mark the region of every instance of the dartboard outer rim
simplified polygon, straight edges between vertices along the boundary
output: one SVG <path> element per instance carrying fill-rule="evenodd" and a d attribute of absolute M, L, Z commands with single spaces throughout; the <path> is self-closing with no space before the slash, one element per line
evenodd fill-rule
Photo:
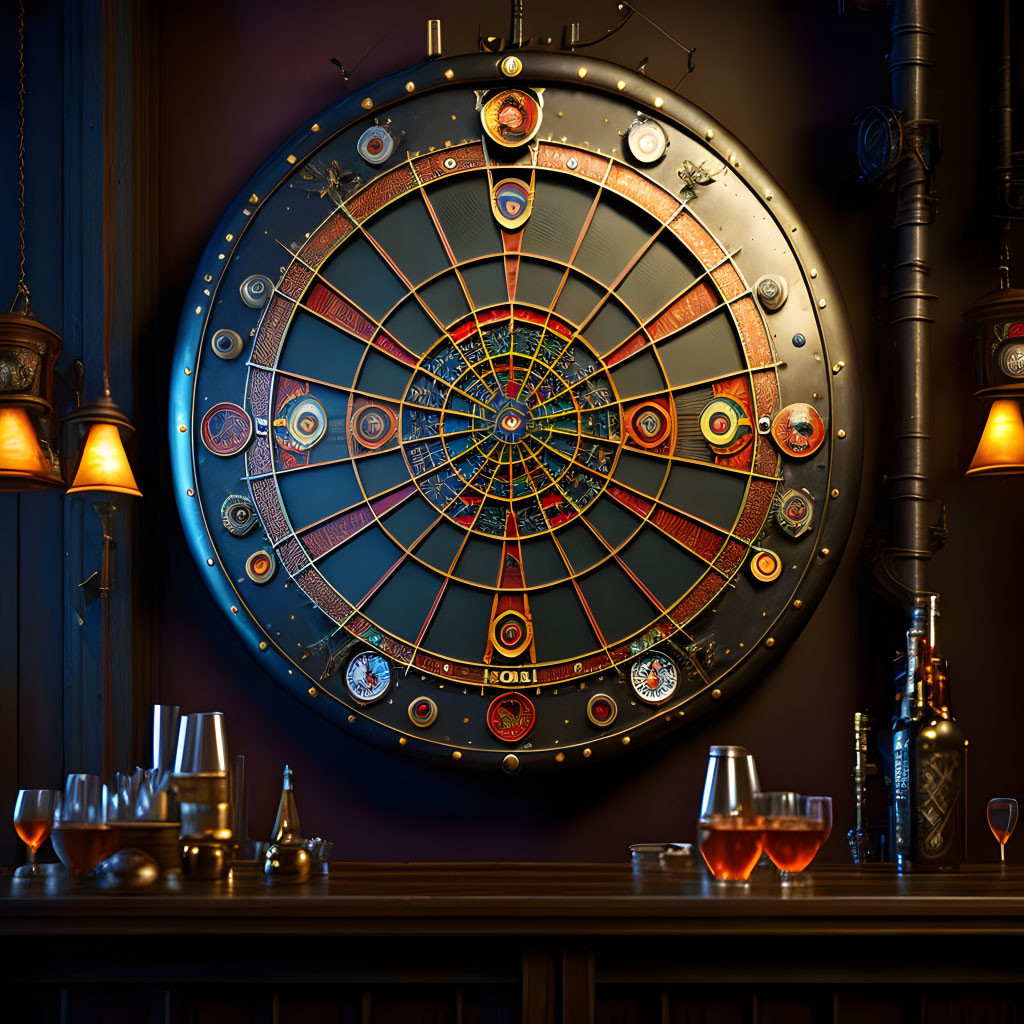
<path fill-rule="evenodd" d="M 611 62 L 565 53 L 521 51 L 522 72 L 510 80 L 499 71 L 503 56 L 483 53 L 439 58 L 401 70 L 356 90 L 312 117 L 277 148 L 228 207 L 205 249 L 186 295 L 172 363 L 168 426 L 175 497 L 188 543 L 205 583 L 259 665 L 308 707 L 311 697 L 321 698 L 312 706 L 354 736 L 435 760 L 442 758 L 463 768 L 506 766 L 509 747 L 479 748 L 435 741 L 414 728 L 400 729 L 365 718 L 300 672 L 252 617 L 239 615 L 240 598 L 219 558 L 197 491 L 193 430 L 194 374 L 218 289 L 246 226 L 264 202 L 292 175 L 297 161 L 307 161 L 347 127 L 415 96 L 456 86 L 514 87 L 573 86 L 627 100 L 648 117 L 670 123 L 717 154 L 744 184 L 789 243 L 814 305 L 811 310 L 828 364 L 829 493 L 815 514 L 814 555 L 800 554 L 805 563 L 791 600 L 725 676 L 685 699 L 685 720 L 658 708 L 645 722 L 631 725 L 648 742 L 700 717 L 763 678 L 806 625 L 836 571 L 852 529 L 862 471 L 863 443 L 861 396 L 853 338 L 842 298 L 825 258 L 789 199 L 743 143 L 701 108 L 658 83 Z M 567 750 L 585 747 L 585 764 L 619 752 L 631 740 L 625 728 L 540 750 L 514 748 L 519 766 L 546 767 L 564 763 Z M 842 388 L 835 388 L 834 372 L 843 371 Z"/>

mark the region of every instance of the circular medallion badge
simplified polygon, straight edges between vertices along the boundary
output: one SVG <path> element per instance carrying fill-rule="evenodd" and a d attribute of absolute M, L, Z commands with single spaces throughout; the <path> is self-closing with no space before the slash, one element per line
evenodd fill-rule
<path fill-rule="evenodd" d="M 276 563 L 274 556 L 270 551 L 262 549 L 250 554 L 245 564 L 245 570 L 248 577 L 252 582 L 262 585 L 268 583 L 275 573 Z"/>
<path fill-rule="evenodd" d="M 664 129 L 658 123 L 647 118 L 640 117 L 633 122 L 626 133 L 626 141 L 631 155 L 639 162 L 643 164 L 654 164 L 663 158 L 669 145 L 668 137 Z"/>
<path fill-rule="evenodd" d="M 390 685 L 391 671 L 389 663 L 385 658 L 373 651 L 365 651 L 358 654 L 349 662 L 345 677 L 347 689 L 352 698 L 361 704 L 370 704 L 382 698 Z"/>
<path fill-rule="evenodd" d="M 825 438 L 825 428 L 822 418 L 814 407 L 806 403 L 795 403 L 784 408 L 776 416 L 772 423 L 771 432 L 772 436 L 782 451 L 790 456 L 799 458 L 808 457 L 818 450 Z"/>
<path fill-rule="evenodd" d="M 433 724 L 437 717 L 438 711 L 436 702 L 428 697 L 419 697 L 410 703 L 408 710 L 409 718 L 414 725 L 421 728 L 426 728 Z"/>
<path fill-rule="evenodd" d="M 253 531 L 258 524 L 258 520 L 251 502 L 247 497 L 240 495 L 229 495 L 222 504 L 221 509 L 222 524 L 229 533 L 237 537 L 244 537 Z"/>
<path fill-rule="evenodd" d="M 322 405 L 317 400 L 306 395 L 298 395 L 284 402 L 274 421 L 275 436 L 279 444 L 290 450 L 307 451 L 319 442 L 327 429 L 327 415 Z"/>
<path fill-rule="evenodd" d="M 392 154 L 394 147 L 394 140 L 387 130 L 379 126 L 374 126 L 367 129 L 360 137 L 357 144 L 357 150 L 361 158 L 372 165 L 378 165 L 384 163 Z"/>
<path fill-rule="evenodd" d="M 716 454 L 723 455 L 732 455 L 744 449 L 751 442 L 753 435 L 751 421 L 746 411 L 737 400 L 727 397 L 718 397 L 708 404 L 701 413 L 699 419 L 699 427 L 702 435 Z"/>
<path fill-rule="evenodd" d="M 755 579 L 763 583 L 773 582 L 781 575 L 783 566 L 781 558 L 775 553 L 769 550 L 755 551 L 750 563 L 750 570 Z"/>
<path fill-rule="evenodd" d="M 481 108 L 481 122 L 486 133 L 493 141 L 503 146 L 512 147 L 523 145 L 533 139 L 540 127 L 542 114 L 539 102 L 530 94 L 518 89 L 509 89 L 501 92 L 487 100 Z"/>
<path fill-rule="evenodd" d="M 228 402 L 221 402 L 213 406 L 204 416 L 201 426 L 201 434 L 204 445 L 213 454 L 224 457 L 235 455 L 244 450 L 248 445 L 252 437 L 253 429 L 252 421 L 243 408 L 236 404 Z"/>
<path fill-rule="evenodd" d="M 533 703 L 522 693 L 511 691 L 500 695 L 493 700 L 487 711 L 487 725 L 495 737 L 504 742 L 515 743 L 525 738 L 534 726 L 536 715 Z"/>
<path fill-rule="evenodd" d="M 589 699 L 587 706 L 587 717 L 592 724 L 602 728 L 611 725 L 617 714 L 617 705 L 613 698 L 600 692 Z"/>
<path fill-rule="evenodd" d="M 660 704 L 669 699 L 676 691 L 678 684 L 678 673 L 674 662 L 663 654 L 640 659 L 632 665 L 630 675 L 631 684 L 635 694 L 645 703 Z"/>

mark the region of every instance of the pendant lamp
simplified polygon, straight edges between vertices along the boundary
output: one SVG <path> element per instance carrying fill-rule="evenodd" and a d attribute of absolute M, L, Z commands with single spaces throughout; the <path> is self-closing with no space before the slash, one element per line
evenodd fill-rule
<path fill-rule="evenodd" d="M 20 491 L 63 486 L 60 463 L 51 435 L 50 414 L 52 410 L 55 366 L 63 345 L 60 336 L 37 321 L 31 309 L 29 289 L 26 280 L 24 183 L 25 179 L 24 143 L 25 129 L 24 32 L 23 2 L 19 4 L 18 37 L 17 155 L 18 159 L 19 271 L 16 296 L 9 312 L 0 315 L 0 491 Z"/>
<path fill-rule="evenodd" d="M 969 325 L 978 356 L 978 375 L 976 395 L 993 400 L 981 438 L 966 476 L 1024 474 L 1024 422 L 1019 401 L 1024 398 L 1024 289 L 1004 287 L 981 299 L 965 312 L 964 317 Z"/>
<path fill-rule="evenodd" d="M 95 492 L 141 497 L 123 445 L 121 433 L 133 429 L 131 422 L 112 399 L 110 383 L 110 353 L 115 301 L 115 259 L 114 244 L 116 213 L 116 182 L 114 168 L 114 49 L 111 26 L 113 18 L 109 0 L 105 0 L 104 69 L 104 140 L 103 237 L 103 396 L 80 408 L 65 418 L 65 423 L 78 424 L 89 428 L 68 494 Z"/>

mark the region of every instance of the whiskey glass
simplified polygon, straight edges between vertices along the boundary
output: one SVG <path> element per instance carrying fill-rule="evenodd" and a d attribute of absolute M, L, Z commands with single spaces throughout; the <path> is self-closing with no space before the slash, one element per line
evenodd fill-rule
<path fill-rule="evenodd" d="M 826 837 L 825 805 L 821 798 L 809 798 L 793 792 L 771 792 L 758 794 L 756 800 L 758 811 L 763 819 L 765 839 L 764 848 L 772 862 L 779 869 L 782 885 L 788 885 L 811 863 Z"/>
<path fill-rule="evenodd" d="M 96 865 L 116 851 L 120 835 L 119 829 L 108 824 L 109 795 L 99 776 L 75 772 L 67 776 L 64 790 L 55 806 L 51 836 L 56 853 L 73 878 L 78 879 L 88 875 Z"/>
<path fill-rule="evenodd" d="M 1005 844 L 1013 833 L 1018 817 L 1018 804 L 1015 798 L 993 798 L 988 802 L 986 811 L 987 819 L 990 829 L 999 844 L 1001 864 L 1005 866 Z"/>
<path fill-rule="evenodd" d="M 52 817 L 56 799 L 58 795 L 56 791 L 47 789 L 20 789 L 17 796 L 13 816 L 13 822 L 18 835 L 28 848 L 28 862 L 15 870 L 15 877 L 41 877 L 45 873 L 36 865 L 35 857 L 39 848 L 50 834 Z"/>
<path fill-rule="evenodd" d="M 745 748 L 736 746 L 712 746 L 710 752 L 698 828 L 700 851 L 711 873 L 720 884 L 746 883 L 763 850 L 764 842 L 764 829 L 755 804 L 755 798 L 759 785 L 753 758 Z"/>

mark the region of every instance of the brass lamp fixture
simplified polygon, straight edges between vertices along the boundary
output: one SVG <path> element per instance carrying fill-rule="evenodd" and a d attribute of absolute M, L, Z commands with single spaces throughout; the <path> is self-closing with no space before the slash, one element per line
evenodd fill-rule
<path fill-rule="evenodd" d="M 981 439 L 966 476 L 1024 474 L 1024 419 L 1019 402 L 1024 396 L 1024 289 L 1004 288 L 986 296 L 969 308 L 964 315 L 969 324 L 979 358 L 976 395 L 993 400 Z"/>
<path fill-rule="evenodd" d="M 18 26 L 18 157 L 19 273 L 16 296 L 9 313 L 0 314 L 0 491 L 21 491 L 63 486 L 59 457 L 52 439 L 50 414 L 53 406 L 54 370 L 62 345 L 61 337 L 34 318 L 25 271 L 24 122 L 25 93 L 24 70 L 24 12 L 20 3 Z"/>
<path fill-rule="evenodd" d="M 1002 238 L 999 271 L 999 288 L 980 299 L 965 312 L 977 356 L 978 375 L 976 395 L 992 401 L 982 437 L 966 476 L 1024 474 L 1024 422 L 1019 401 L 1024 397 L 1024 289 L 1010 287 L 1010 236 L 1013 225 L 1024 218 L 1024 169 L 1013 145 L 1013 107 L 1012 66 L 1013 45 L 1012 6 L 1010 0 L 1002 0 L 1001 25 L 993 78 L 995 86 L 994 121 L 995 146 L 993 168 L 995 181 L 993 214 L 1001 226 Z"/>
<path fill-rule="evenodd" d="M 110 352 L 115 302 L 115 262 L 116 182 L 114 166 L 114 46 L 111 11 L 105 14 L 103 105 L 104 131 L 103 237 L 102 242 L 103 277 L 103 396 L 65 417 L 65 423 L 83 428 L 88 425 L 88 431 L 68 494 L 95 492 L 141 497 L 123 446 L 121 432 L 133 430 L 131 422 L 112 399 L 110 383 Z M 104 536 L 111 532 L 105 519 Z M 97 506 L 102 518 L 105 513 Z"/>

